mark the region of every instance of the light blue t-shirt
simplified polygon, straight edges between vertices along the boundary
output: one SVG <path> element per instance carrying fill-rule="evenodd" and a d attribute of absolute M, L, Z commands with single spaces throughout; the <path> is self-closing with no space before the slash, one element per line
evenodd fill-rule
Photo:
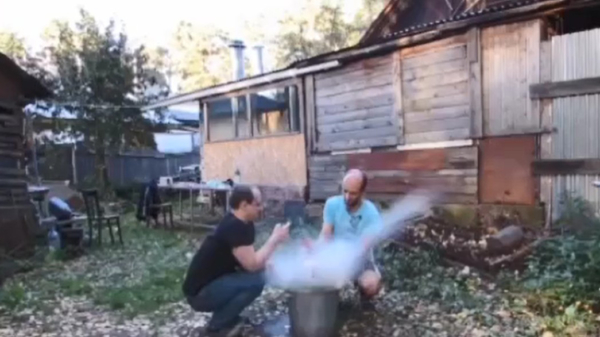
<path fill-rule="evenodd" d="M 382 225 L 381 216 L 378 209 L 371 201 L 363 200 L 361 207 L 353 213 L 349 213 L 344 200 L 343 196 L 335 196 L 328 199 L 325 204 L 323 220 L 325 224 L 331 224 L 334 228 L 334 237 L 353 240 L 363 236 L 370 236 L 375 234 L 382 229 Z"/>

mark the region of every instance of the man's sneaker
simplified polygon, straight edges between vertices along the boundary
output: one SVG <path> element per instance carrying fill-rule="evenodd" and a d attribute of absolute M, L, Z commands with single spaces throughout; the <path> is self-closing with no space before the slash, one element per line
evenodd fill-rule
<path fill-rule="evenodd" d="M 239 316 L 236 322 L 232 327 L 219 330 L 213 330 L 206 328 L 205 335 L 200 335 L 203 337 L 236 337 L 240 336 L 242 332 L 244 327 L 248 324 L 249 320 L 246 318 Z"/>

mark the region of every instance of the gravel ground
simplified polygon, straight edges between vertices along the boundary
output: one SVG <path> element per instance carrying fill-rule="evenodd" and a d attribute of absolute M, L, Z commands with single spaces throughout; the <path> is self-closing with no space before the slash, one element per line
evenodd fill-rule
<path fill-rule="evenodd" d="M 485 313 L 469 310 L 456 313 L 448 313 L 438 304 L 420 300 L 410 294 L 395 291 L 386 293 L 376 300 L 374 309 L 362 310 L 357 303 L 354 291 L 346 289 L 342 294 L 343 301 L 339 316 L 342 325 L 340 335 L 343 337 L 374 336 L 535 336 L 530 321 L 518 318 L 511 312 L 501 309 Z M 54 308 L 50 313 L 43 311 L 24 310 L 14 315 L 0 317 L 0 336 L 13 337 L 45 336 L 136 337 L 163 336 L 196 336 L 207 321 L 210 315 L 192 312 L 184 302 L 168 305 L 151 315 L 141 316 L 131 319 L 125 319 L 118 313 L 100 309 L 84 298 L 64 298 L 54 303 Z M 244 336 L 270 337 L 281 336 L 289 336 L 289 323 L 287 319 L 286 294 L 279 290 L 267 289 L 259 299 L 248 309 L 248 315 L 256 326 L 245 331 Z"/>

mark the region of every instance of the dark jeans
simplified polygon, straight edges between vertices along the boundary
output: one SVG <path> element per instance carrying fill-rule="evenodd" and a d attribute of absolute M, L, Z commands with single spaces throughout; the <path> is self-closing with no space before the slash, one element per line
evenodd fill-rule
<path fill-rule="evenodd" d="M 195 311 L 202 312 L 212 312 L 213 314 L 208 326 L 209 330 L 219 330 L 228 328 L 235 324 L 241 312 L 253 302 L 262 293 L 265 283 L 264 277 L 262 273 L 235 272 L 217 279 L 203 288 L 196 296 L 187 298 L 188 302 Z"/>

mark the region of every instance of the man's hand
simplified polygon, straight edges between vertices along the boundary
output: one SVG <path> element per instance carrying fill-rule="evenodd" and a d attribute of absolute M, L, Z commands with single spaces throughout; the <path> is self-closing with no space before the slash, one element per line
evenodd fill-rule
<path fill-rule="evenodd" d="M 285 224 L 277 224 L 273 230 L 271 235 L 271 239 L 277 244 L 281 243 L 285 241 L 289 238 L 289 230 L 291 225 L 290 221 Z"/>
<path fill-rule="evenodd" d="M 313 247 L 314 247 L 314 243 L 312 239 L 307 239 L 309 238 L 302 240 L 302 244 L 307 250 L 312 251 Z"/>

